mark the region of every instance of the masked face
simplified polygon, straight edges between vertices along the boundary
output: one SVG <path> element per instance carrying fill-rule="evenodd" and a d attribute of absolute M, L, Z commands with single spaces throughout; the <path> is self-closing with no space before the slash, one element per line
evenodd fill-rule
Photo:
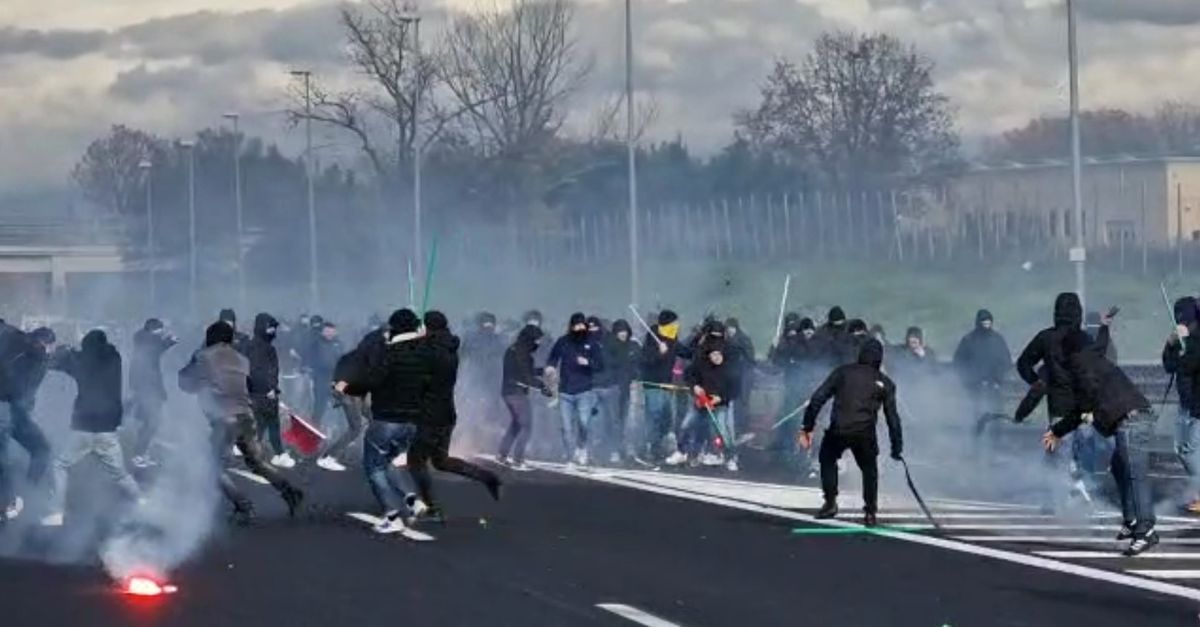
<path fill-rule="evenodd" d="M 629 332 L 622 330 L 617 333 L 616 335 L 619 341 L 624 342 L 629 341 Z"/>
<path fill-rule="evenodd" d="M 805 339 L 811 339 L 815 334 L 815 330 L 811 329 L 806 329 L 802 331 L 802 333 Z"/>
<path fill-rule="evenodd" d="M 589 328 L 585 324 L 581 323 L 574 325 L 570 329 L 572 333 L 579 334 L 585 334 Z"/>
<path fill-rule="evenodd" d="M 923 343 L 921 339 L 915 336 L 907 338 L 907 344 L 910 350 L 916 351 L 923 348 Z"/>
<path fill-rule="evenodd" d="M 726 333 L 729 338 L 735 337 L 738 333 L 738 329 L 735 327 L 727 327 Z"/>
<path fill-rule="evenodd" d="M 275 337 L 278 331 L 278 327 L 272 326 L 266 328 L 265 333 L 267 337 Z"/>
<path fill-rule="evenodd" d="M 597 326 L 589 326 L 588 329 L 589 332 L 595 334 L 600 332 L 600 328 Z"/>

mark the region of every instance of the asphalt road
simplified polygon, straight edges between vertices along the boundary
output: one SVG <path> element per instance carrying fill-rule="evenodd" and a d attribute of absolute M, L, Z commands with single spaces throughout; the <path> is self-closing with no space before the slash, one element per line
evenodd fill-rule
<path fill-rule="evenodd" d="M 689 627 L 751 625 L 975 626 L 980 625 L 1194 625 L 1200 622 L 1200 590 L 1193 598 L 955 549 L 959 545 L 1034 557 L 1041 545 L 936 538 L 952 548 L 903 538 L 930 539 L 923 529 L 864 534 L 847 523 L 833 528 L 806 521 L 815 496 L 812 490 L 646 472 L 612 471 L 569 473 L 553 465 L 534 472 L 511 476 L 502 502 L 492 502 L 481 488 L 452 478 L 438 477 L 450 518 L 447 525 L 425 527 L 437 540 L 425 543 L 375 535 L 347 512 L 375 513 L 373 502 L 357 471 L 308 475 L 309 500 L 302 515 L 290 521 L 270 489 L 242 479 L 260 507 L 261 521 L 247 529 L 222 526 L 204 549 L 171 577 L 180 590 L 174 595 L 146 599 L 120 594 L 96 564 L 56 565 L 14 558 L 0 560 L 0 591 L 7 623 L 19 625 L 506 625 L 677 625 Z M 940 502 L 934 507 L 948 521 L 1023 520 L 1022 510 L 979 504 Z M 921 521 L 902 498 L 884 502 L 884 523 L 913 527 Z M 1130 575 L 1123 560 L 1094 559 L 1095 571 L 1155 584 L 1160 579 Z M 950 529 L 943 537 L 1016 533 L 1001 529 Z M 604 603 L 626 606 L 636 620 L 600 607 Z M 0 534 L 32 533 L 29 529 L 11 528 Z M 851 509 L 857 496 L 847 493 L 844 504 Z M 1074 545 L 1050 543 L 1051 549 L 1068 550 Z"/>

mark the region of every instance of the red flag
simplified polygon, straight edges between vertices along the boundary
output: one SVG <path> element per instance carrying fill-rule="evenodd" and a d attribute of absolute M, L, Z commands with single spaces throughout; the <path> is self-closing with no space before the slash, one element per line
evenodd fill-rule
<path fill-rule="evenodd" d="M 282 435 L 283 440 L 304 456 L 314 456 L 320 451 L 326 438 L 317 428 L 306 421 L 281 402 L 280 407 L 290 415 L 290 426 Z"/>

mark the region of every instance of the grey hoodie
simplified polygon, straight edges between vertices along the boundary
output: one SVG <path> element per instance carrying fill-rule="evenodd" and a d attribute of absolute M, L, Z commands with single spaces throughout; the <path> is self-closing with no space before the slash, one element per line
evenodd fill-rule
<path fill-rule="evenodd" d="M 248 388 L 249 360 L 229 344 L 220 343 L 197 351 L 191 360 L 179 373 L 180 386 L 184 391 L 198 395 L 202 411 L 211 419 L 225 418 L 252 413 Z"/>

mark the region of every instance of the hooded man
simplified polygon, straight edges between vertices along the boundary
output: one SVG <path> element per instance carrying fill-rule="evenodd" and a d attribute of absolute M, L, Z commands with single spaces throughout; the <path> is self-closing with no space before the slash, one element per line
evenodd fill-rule
<path fill-rule="evenodd" d="M 745 420 L 748 416 L 748 411 L 741 411 L 748 405 L 755 381 L 755 373 L 757 364 L 755 347 L 749 334 L 745 333 L 737 317 L 728 317 L 725 322 L 726 350 L 728 359 L 737 379 L 738 391 L 736 395 L 737 402 L 730 406 L 730 413 L 741 431 L 745 424 Z"/>
<path fill-rule="evenodd" d="M 7 507 L 0 515 L 0 521 L 17 517 L 24 508 L 24 500 L 14 496 L 7 466 L 7 447 L 9 436 L 26 450 L 29 460 L 26 478 L 30 486 L 41 484 L 50 469 L 51 459 L 50 444 L 39 425 L 34 421 L 33 416 L 37 393 L 49 366 L 50 355 L 56 342 L 56 336 L 51 329 L 44 327 L 25 333 L 0 321 L 0 402 L 8 402 L 7 420 L 0 413 L 0 506 Z"/>
<path fill-rule="evenodd" d="M 239 330 L 237 324 L 237 317 L 235 311 L 230 308 L 221 309 L 218 316 L 218 321 L 229 325 L 234 331 L 235 337 L 233 343 L 233 347 L 244 354 L 250 340 L 249 336 Z"/>
<path fill-rule="evenodd" d="M 180 388 L 185 392 L 197 395 L 201 409 L 211 425 L 211 449 L 214 456 L 222 492 L 234 507 L 234 520 L 240 524 L 249 524 L 254 518 L 254 505 L 238 488 L 226 470 L 233 446 L 240 451 L 247 469 L 268 481 L 288 506 L 289 515 L 294 516 L 303 499 L 303 492 L 293 486 L 273 468 L 264 462 L 256 431 L 254 413 L 250 391 L 250 360 L 234 348 L 235 335 L 232 326 L 219 322 L 207 327 L 204 345 L 180 371 L 178 376 Z"/>
<path fill-rule="evenodd" d="M 690 359 L 692 350 L 680 344 L 679 339 L 680 324 L 677 314 L 670 310 L 663 310 L 658 316 L 653 332 L 647 334 L 642 344 L 639 365 L 644 397 L 644 425 L 646 433 L 645 447 L 650 461 L 658 461 L 663 459 L 661 443 L 673 427 L 673 414 L 672 409 L 675 388 L 673 384 L 675 363 L 679 359 Z"/>
<path fill-rule="evenodd" d="M 548 396 L 549 392 L 541 379 L 543 369 L 535 367 L 535 353 L 544 334 L 539 326 L 527 325 L 519 333 L 512 346 L 507 349 L 504 357 L 501 396 L 511 418 L 511 422 L 500 443 L 497 457 L 500 463 L 519 471 L 528 471 L 529 467 L 525 463 L 525 451 L 533 430 L 533 415 L 529 395 L 530 391 L 537 390 Z"/>
<path fill-rule="evenodd" d="M 851 339 L 847 327 L 847 318 L 841 306 L 834 306 L 828 312 L 826 322 L 817 332 L 815 341 L 826 366 L 831 369 L 844 364 L 853 362 L 853 356 L 849 355 Z"/>
<path fill-rule="evenodd" d="M 815 339 L 816 329 L 812 318 L 797 318 L 785 322 L 784 333 L 778 345 L 772 349 L 770 360 L 773 365 L 781 370 L 784 378 L 784 396 L 779 419 L 787 418 L 778 428 L 770 447 L 779 462 L 790 468 L 798 468 L 801 460 L 798 454 L 796 439 L 801 421 L 796 414 L 812 392 L 823 365 L 822 355 Z"/>
<path fill-rule="evenodd" d="M 716 433 L 726 454 L 725 463 L 730 472 L 738 472 L 738 460 L 735 447 L 736 439 L 735 427 L 730 412 L 730 399 L 737 393 L 738 379 L 731 363 L 727 362 L 724 355 L 725 345 L 717 340 L 702 342 L 702 355 L 691 363 L 685 372 L 684 378 L 690 389 L 693 398 L 680 429 L 680 450 L 665 462 L 674 466 L 685 461 L 696 463 L 708 440 L 707 434 L 716 429 Z"/>
<path fill-rule="evenodd" d="M 877 458 L 879 449 L 876 433 L 879 410 L 883 410 L 888 428 L 892 459 L 902 459 L 903 439 L 900 419 L 896 406 L 896 388 L 892 380 L 881 372 L 884 348 L 878 341 L 871 339 L 864 343 L 855 364 L 841 366 L 834 370 L 814 394 L 805 412 L 801 443 L 806 450 L 811 447 L 816 420 L 823 406 L 832 398 L 834 402 L 830 423 L 822 439 L 819 455 L 824 504 L 816 516 L 820 520 L 837 516 L 838 474 L 837 463 L 847 449 L 851 451 L 863 477 L 864 525 L 876 526 L 878 482 Z"/>
<path fill-rule="evenodd" d="M 117 434 L 123 416 L 122 393 L 122 359 L 116 348 L 109 343 L 104 331 L 92 330 L 84 336 L 79 350 L 61 349 L 50 359 L 50 368 L 64 372 L 74 380 L 77 388 L 72 414 L 70 439 L 54 463 L 50 513 L 42 521 L 42 525 L 59 526 L 63 524 L 68 470 L 89 456 L 93 456 L 128 499 L 136 501 L 141 493 L 139 486 L 126 469 L 120 443 Z"/>
<path fill-rule="evenodd" d="M 280 370 L 278 353 L 274 343 L 278 335 L 279 321 L 267 313 L 259 313 L 255 318 L 253 336 L 246 347 L 245 354 L 249 360 L 250 373 L 248 387 L 259 440 L 266 438 L 275 454 L 269 463 L 280 468 L 291 468 L 295 466 L 295 461 L 284 446 L 282 439 L 279 410 L 280 383 Z"/>
<path fill-rule="evenodd" d="M 994 319 L 990 311 L 982 309 L 976 313 L 974 329 L 961 339 L 954 353 L 953 363 L 960 380 L 973 403 L 977 421 L 977 434 L 981 434 L 989 419 L 1001 415 L 1002 401 L 1000 393 L 1003 384 L 1013 368 L 1011 352 L 1003 336 L 994 329 Z"/>
<path fill-rule="evenodd" d="M 133 415 L 139 426 L 134 446 L 132 464 L 137 467 L 146 467 L 156 464 L 149 454 L 152 442 L 159 429 L 163 406 L 167 397 L 161 369 L 161 359 L 164 353 L 179 342 L 174 336 L 166 332 L 164 324 L 159 319 L 151 318 L 133 335 L 133 352 L 130 362 L 128 381 L 133 401 Z"/>
<path fill-rule="evenodd" d="M 587 466 L 589 462 L 589 423 L 598 403 L 598 398 L 595 388 L 595 377 L 604 370 L 604 352 L 602 348 L 588 331 L 586 316 L 582 313 L 575 313 L 570 316 L 567 334 L 558 340 L 553 347 L 545 370 L 551 376 L 559 376 L 559 395 L 564 451 L 570 463 Z"/>
<path fill-rule="evenodd" d="M 605 354 L 605 368 L 603 375 L 610 388 L 615 389 L 615 394 L 601 399 L 608 428 L 606 444 L 610 450 L 609 461 L 613 464 L 620 464 L 624 455 L 634 456 L 634 445 L 625 440 L 630 401 L 631 385 L 637 375 L 636 370 L 642 348 L 633 337 L 632 327 L 625 319 L 618 319 L 613 324 L 610 333 L 605 334 L 603 342 Z"/>
<path fill-rule="evenodd" d="M 501 409 L 494 392 L 501 384 L 503 355 L 506 349 L 506 341 L 498 332 L 496 315 L 485 311 L 475 317 L 474 328 L 463 334 L 460 354 L 462 366 L 462 388 L 466 393 L 466 412 L 474 422 L 466 428 L 490 432 L 504 422 L 506 415 Z"/>
<path fill-rule="evenodd" d="M 323 322 L 316 338 L 310 363 L 313 385 L 314 403 L 312 417 L 314 424 L 321 425 L 325 413 L 332 399 L 331 392 L 331 385 L 338 361 L 345 352 L 338 338 L 338 328 L 331 322 Z M 339 469 L 335 459 L 331 463 L 327 456 L 317 462 L 323 468 L 330 470 L 345 470 L 344 466 Z"/>
<path fill-rule="evenodd" d="M 417 433 L 417 425 L 425 420 L 430 410 L 431 385 L 434 369 L 430 353 L 422 340 L 421 321 L 413 311 L 406 308 L 394 312 L 388 319 L 388 331 L 381 343 L 360 347 L 368 352 L 361 357 L 362 368 L 347 369 L 347 379 L 339 380 L 334 387 L 337 392 L 358 396 L 371 395 L 371 420 L 364 436 L 363 467 L 370 487 L 384 513 L 384 518 L 374 528 L 378 534 L 404 533 L 412 513 L 406 497 L 416 491 L 408 471 L 392 472 L 392 460 L 408 451 Z"/>
<path fill-rule="evenodd" d="M 1037 393 L 1044 393 L 1047 399 L 1048 410 L 1052 421 L 1068 417 L 1077 410 L 1072 385 L 1066 367 L 1066 358 L 1063 352 L 1063 342 L 1069 335 L 1082 334 L 1083 310 L 1078 296 L 1073 293 L 1060 293 L 1056 298 L 1053 311 L 1053 326 L 1042 330 L 1029 342 L 1019 357 L 1016 364 L 1018 374 Z M 1107 351 L 1108 332 L 1101 332 L 1096 343 L 1102 346 L 1102 353 Z M 1045 369 L 1045 377 L 1039 376 L 1037 367 L 1041 363 Z"/>
<path fill-rule="evenodd" d="M 1176 328 L 1168 338 L 1162 352 L 1162 361 L 1165 371 L 1173 376 L 1179 401 L 1175 433 L 1175 449 L 1190 477 L 1187 509 L 1194 513 L 1200 513 L 1200 499 L 1197 495 L 1198 482 L 1200 482 L 1200 401 L 1199 387 L 1200 383 L 1200 305 L 1194 297 L 1184 297 L 1174 302 L 1174 314 Z"/>
<path fill-rule="evenodd" d="M 436 519 L 443 519 L 441 508 L 434 499 L 428 466 L 473 480 L 483 485 L 494 499 L 499 500 L 501 482 L 494 472 L 449 455 L 452 437 L 457 420 L 455 401 L 455 389 L 459 364 L 458 353 L 460 341 L 449 329 L 448 319 L 441 311 L 429 311 L 424 316 L 426 335 L 422 340 L 428 353 L 431 365 L 428 393 L 428 410 L 422 419 L 417 422 L 417 434 L 408 456 L 408 469 L 417 485 L 419 497 L 428 508 L 427 516 Z"/>
<path fill-rule="evenodd" d="M 910 377 L 916 380 L 936 374 L 938 365 L 937 354 L 926 345 L 923 330 L 919 327 L 913 326 L 906 329 L 905 343 L 895 354 L 894 368 L 897 374 L 904 377 Z"/>

